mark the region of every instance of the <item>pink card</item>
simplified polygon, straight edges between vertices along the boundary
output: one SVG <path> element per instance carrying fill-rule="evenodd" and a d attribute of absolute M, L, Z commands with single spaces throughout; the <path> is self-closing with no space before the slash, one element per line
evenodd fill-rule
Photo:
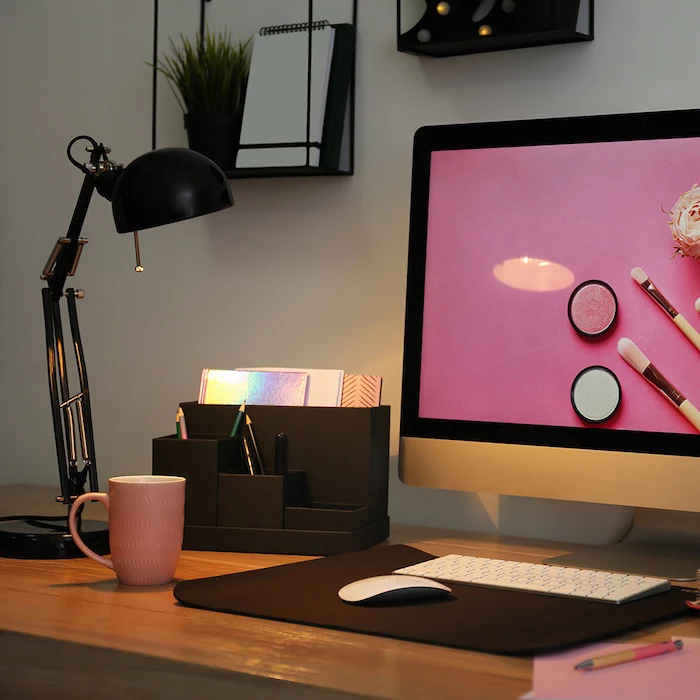
<path fill-rule="evenodd" d="M 536 658 L 534 664 L 534 683 L 532 695 L 533 700 L 632 700 L 692 700 L 700 695 L 698 675 L 700 668 L 700 639 L 683 637 L 684 646 L 682 650 L 647 659 L 638 660 L 593 671 L 578 671 L 573 668 L 576 664 L 590 658 L 635 648 L 643 645 L 637 644 L 596 644 L 561 653 Z"/>

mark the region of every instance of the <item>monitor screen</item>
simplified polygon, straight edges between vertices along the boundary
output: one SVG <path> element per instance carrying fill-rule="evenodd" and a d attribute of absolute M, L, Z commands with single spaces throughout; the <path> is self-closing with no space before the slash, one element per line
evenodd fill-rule
<path fill-rule="evenodd" d="M 700 285 L 700 221 L 700 110 L 423 127 L 417 132 L 414 145 L 401 428 L 403 474 L 427 485 L 478 489 L 480 464 L 496 470 L 489 482 L 498 493 L 522 493 L 499 481 L 498 468 L 504 468 L 503 481 L 527 464 L 552 457 L 549 451 L 512 450 L 516 445 L 554 448 L 559 471 L 571 464 L 585 465 L 610 453 L 635 456 L 649 468 L 661 467 L 663 456 L 687 458 L 670 462 L 700 472 L 690 457 L 700 454 L 700 417 L 693 410 L 700 402 L 700 315 L 695 307 Z M 557 494 L 532 476 L 526 494 L 639 505 L 633 498 L 586 493 L 568 483 Z M 420 458 L 432 464 L 406 463 L 406 438 L 431 441 Z M 494 461 L 488 455 L 489 446 L 512 445 Z M 610 461 L 606 480 L 629 478 L 633 472 L 608 473 L 616 462 Z M 644 499 L 643 505 L 668 507 L 669 499 Z M 458 471 L 443 484 L 440 476 L 448 467 Z M 448 454 L 435 441 L 452 442 L 448 466 Z"/>

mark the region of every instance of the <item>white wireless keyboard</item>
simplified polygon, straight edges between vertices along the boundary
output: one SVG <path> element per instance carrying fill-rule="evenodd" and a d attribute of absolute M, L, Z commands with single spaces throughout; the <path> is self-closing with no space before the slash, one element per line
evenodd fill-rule
<path fill-rule="evenodd" d="M 397 574 L 406 574 L 440 580 L 467 583 L 478 585 L 558 596 L 588 599 L 617 604 L 624 603 L 668 590 L 672 587 L 668 580 L 637 575 L 556 566 L 460 555 L 448 555 L 393 571 Z"/>

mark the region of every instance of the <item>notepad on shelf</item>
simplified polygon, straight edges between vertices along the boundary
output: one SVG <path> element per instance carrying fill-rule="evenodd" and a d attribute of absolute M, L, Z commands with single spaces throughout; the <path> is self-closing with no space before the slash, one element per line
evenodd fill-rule
<path fill-rule="evenodd" d="M 230 404 L 239 405 L 245 402 L 250 405 L 304 406 L 308 376 L 305 372 L 278 372 L 204 369 L 201 374 L 198 404 Z"/>
<path fill-rule="evenodd" d="M 335 29 L 325 22 L 313 22 L 311 34 L 311 67 L 310 104 L 307 103 L 309 39 L 308 24 L 288 25 L 263 28 L 254 38 L 236 167 L 241 168 L 284 166 L 299 166 L 307 164 L 307 149 L 305 145 L 287 146 L 283 144 L 307 143 L 307 104 L 309 105 L 308 142 L 320 144 L 322 140 L 335 33 Z M 308 148 L 308 165 L 318 166 L 320 161 L 320 145 Z M 275 144 L 272 148 L 254 147 L 258 144 Z"/>

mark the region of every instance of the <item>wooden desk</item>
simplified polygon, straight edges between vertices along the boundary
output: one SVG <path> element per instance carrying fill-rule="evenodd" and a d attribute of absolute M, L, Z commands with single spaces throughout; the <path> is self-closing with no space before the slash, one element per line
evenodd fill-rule
<path fill-rule="evenodd" d="M 174 602 L 171 585 L 146 589 L 122 587 L 108 570 L 89 560 L 43 561 L 0 559 L 0 698 L 107 699 L 166 698 L 170 700 L 288 698 L 319 700 L 356 697 L 383 698 L 512 700 L 531 688 L 533 662 L 527 658 L 511 658 L 181 607 Z M 454 551 L 533 561 L 569 551 L 560 544 L 396 525 L 390 543 L 410 543 L 437 555 Z M 307 559 L 299 556 L 200 552 L 183 552 L 176 577 L 186 579 L 243 571 Z M 16 513 L 33 503 L 36 511 L 47 514 L 55 489 L 0 487 L 0 513 Z M 624 641 L 660 641 L 671 635 L 700 637 L 700 617 L 664 624 L 624 637 Z"/>

